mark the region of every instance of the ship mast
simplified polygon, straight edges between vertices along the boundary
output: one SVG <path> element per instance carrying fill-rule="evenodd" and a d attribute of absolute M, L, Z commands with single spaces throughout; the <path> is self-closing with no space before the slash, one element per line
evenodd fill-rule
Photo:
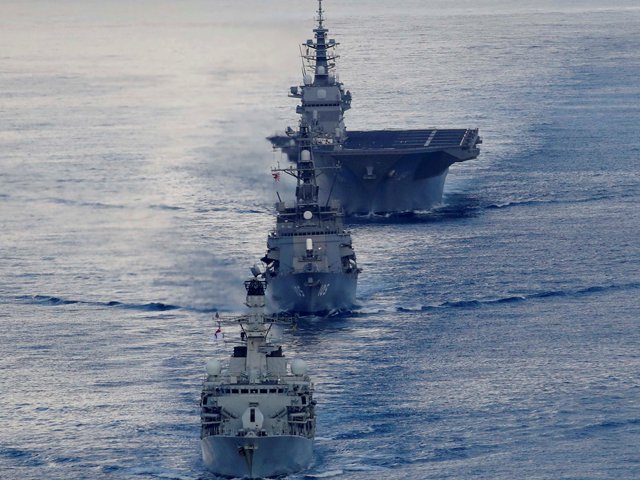
<path fill-rule="evenodd" d="M 318 0 L 319 2 L 318 16 L 319 28 L 322 28 L 322 23 L 323 19 L 322 14 L 322 0 Z"/>
<path fill-rule="evenodd" d="M 339 58 L 333 49 L 338 45 L 333 39 L 329 40 L 327 38 L 328 29 L 324 28 L 323 23 L 325 19 L 323 15 L 322 0 L 318 0 L 319 4 L 317 21 L 318 25 L 313 31 L 315 35 L 315 42 L 309 39 L 303 46 L 309 49 L 315 50 L 315 54 L 310 54 L 307 49 L 307 54 L 302 56 L 314 70 L 313 86 L 325 86 L 330 85 L 329 72 L 335 68 L 335 60 Z"/>
<path fill-rule="evenodd" d="M 264 322 L 264 315 L 263 310 L 266 304 L 265 297 L 265 283 L 257 278 L 254 278 L 245 282 L 245 287 L 247 291 L 246 305 L 249 309 L 248 320 L 242 327 L 246 336 L 247 351 L 246 358 L 246 371 L 248 372 L 250 382 L 253 383 L 258 380 L 260 372 L 266 370 L 266 366 L 264 358 L 259 349 L 266 344 L 266 338 L 268 331 Z"/>
<path fill-rule="evenodd" d="M 296 194 L 296 217 L 298 221 L 305 220 L 311 220 L 312 217 L 306 218 L 306 212 L 310 212 L 314 215 L 318 215 L 317 219 L 320 220 L 323 212 L 318 200 L 319 190 L 317 183 L 317 177 L 327 170 L 338 171 L 341 167 L 338 162 L 335 166 L 319 168 L 314 165 L 312 144 L 313 140 L 309 127 L 303 117 L 300 122 L 299 129 L 299 134 L 297 138 L 298 150 L 298 159 L 295 167 L 270 169 L 272 173 L 283 172 L 297 179 Z"/>

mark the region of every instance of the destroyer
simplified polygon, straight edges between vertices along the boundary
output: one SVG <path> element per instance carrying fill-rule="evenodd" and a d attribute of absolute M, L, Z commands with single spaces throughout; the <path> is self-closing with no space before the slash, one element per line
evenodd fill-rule
<path fill-rule="evenodd" d="M 343 121 L 344 114 L 351 106 L 351 94 L 337 78 L 335 68 L 337 42 L 328 38 L 328 31 L 323 24 L 322 0 L 319 0 L 318 27 L 313 30 L 315 38 L 303 44 L 303 85 L 291 87 L 289 96 L 301 100 L 296 110 L 310 127 L 317 167 L 332 166 L 339 162 L 342 166 L 335 183 L 332 195 L 341 201 L 347 214 L 359 214 L 402 212 L 427 209 L 441 202 L 446 175 L 451 164 L 477 158 L 479 154 L 478 144 L 482 143 L 476 128 L 442 129 L 347 131 Z M 268 137 L 275 149 L 280 147 L 292 162 L 297 160 L 297 141 L 301 134 L 288 127 L 286 134 Z M 334 180 L 327 175 L 318 182 L 325 196 Z"/>
<path fill-rule="evenodd" d="M 307 314 L 318 314 L 337 309 L 347 309 L 354 306 L 358 276 L 361 270 L 357 265 L 350 234 L 343 229 L 344 214 L 337 200 L 327 200 L 322 204 L 318 201 L 319 189 L 316 181 L 327 172 L 338 168 L 333 166 L 320 169 L 315 168 L 307 125 L 302 121 L 300 127 L 298 166 L 282 169 L 272 169 L 275 174 L 283 172 L 297 178 L 296 201 L 294 207 L 288 207 L 282 202 L 276 203 L 277 215 L 276 227 L 269 235 L 267 244 L 268 250 L 262 261 L 266 266 L 264 277 L 267 283 L 267 295 L 282 310 Z"/>
<path fill-rule="evenodd" d="M 313 384 L 306 373 L 306 363 L 301 359 L 292 360 L 289 374 L 282 347 L 268 341 L 267 337 L 272 326 L 277 323 L 283 323 L 282 319 L 264 315 L 265 300 L 265 282 L 256 278 L 246 282 L 248 314 L 237 319 L 241 328 L 241 345 L 235 347 L 226 372 L 222 373 L 222 362 L 212 359 L 206 364 L 207 375 L 203 385 L 201 401 L 201 442 L 204 464 L 214 474 L 224 476 L 258 478 L 289 474 L 308 467 L 312 459 L 313 444 L 316 431 L 315 401 L 313 397 Z"/>

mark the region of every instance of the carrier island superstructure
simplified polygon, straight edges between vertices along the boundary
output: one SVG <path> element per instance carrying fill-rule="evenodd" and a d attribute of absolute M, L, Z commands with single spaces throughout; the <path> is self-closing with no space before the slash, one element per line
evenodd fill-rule
<path fill-rule="evenodd" d="M 321 168 L 340 163 L 342 167 L 337 176 L 331 197 L 340 200 L 347 214 L 393 213 L 428 209 L 441 202 L 446 176 L 451 165 L 476 158 L 479 154 L 478 144 L 482 143 L 476 128 L 396 130 L 347 131 L 344 122 L 344 113 L 351 108 L 352 96 L 338 79 L 335 70 L 338 57 L 336 50 L 338 43 L 328 37 L 328 30 L 324 26 L 322 0 L 319 0 L 318 25 L 313 31 L 315 36 L 302 45 L 303 71 L 303 85 L 290 87 L 289 96 L 301 101 L 296 110 L 310 127 L 316 165 Z M 293 161 L 297 160 L 297 143 L 300 133 L 287 126 L 286 134 L 269 137 L 274 148 L 280 148 Z M 317 181 L 322 190 L 321 201 L 326 199 L 334 178 L 326 176 Z"/>
<path fill-rule="evenodd" d="M 343 223 L 344 214 L 339 201 L 330 199 L 330 191 L 323 202 L 318 201 L 322 189 L 317 185 L 318 180 L 336 171 L 340 168 L 334 165 L 320 169 L 315 167 L 308 128 L 303 119 L 300 125 L 300 137 L 298 141 L 298 159 L 294 167 L 273 169 L 274 174 L 285 173 L 297 178 L 296 199 L 294 206 L 287 206 L 282 200 L 276 204 L 277 216 L 275 229 L 270 232 L 267 242 L 268 251 L 261 261 L 267 266 L 264 275 L 267 284 L 267 296 L 280 310 L 305 314 L 319 314 L 341 309 L 349 309 L 355 304 L 357 281 L 361 270 L 357 264 L 350 233 L 344 230 Z"/>
<path fill-rule="evenodd" d="M 229 477 L 256 478 L 285 475 L 307 468 L 311 462 L 316 428 L 315 401 L 313 397 L 314 386 L 307 374 L 307 365 L 302 359 L 296 359 L 288 366 L 281 346 L 269 341 L 268 335 L 273 325 L 280 323 L 291 324 L 284 318 L 265 315 L 265 282 L 256 277 L 246 282 L 248 314 L 236 319 L 241 328 L 241 339 L 235 347 L 227 369 L 223 373 L 223 363 L 217 360 L 210 360 L 206 366 L 207 373 L 203 386 L 201 400 L 201 446 L 205 467 L 216 475 Z"/>

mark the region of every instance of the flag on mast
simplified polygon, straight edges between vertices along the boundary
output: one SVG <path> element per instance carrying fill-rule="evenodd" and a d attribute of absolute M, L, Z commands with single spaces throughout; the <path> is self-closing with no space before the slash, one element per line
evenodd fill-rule
<path fill-rule="evenodd" d="M 218 339 L 222 337 L 222 333 L 220 328 L 218 328 L 216 332 L 214 334 L 210 339 L 209 342 L 212 343 L 216 341 Z"/>

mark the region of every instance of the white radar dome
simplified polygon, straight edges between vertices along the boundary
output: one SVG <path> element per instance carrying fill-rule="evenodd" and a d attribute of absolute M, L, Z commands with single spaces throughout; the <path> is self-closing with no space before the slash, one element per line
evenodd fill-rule
<path fill-rule="evenodd" d="M 319 75 L 325 75 L 326 73 L 325 67 L 323 66 L 318 66 L 316 72 Z"/>
<path fill-rule="evenodd" d="M 303 215 L 304 219 L 309 220 L 311 220 L 313 217 L 313 215 L 311 211 L 305 211 Z"/>
<path fill-rule="evenodd" d="M 292 361 L 291 366 L 291 371 L 294 375 L 299 376 L 300 376 L 304 375 L 307 371 L 307 365 L 305 361 L 301 359 L 296 359 Z"/>
<path fill-rule="evenodd" d="M 206 371 L 208 375 L 216 376 L 220 375 L 220 374 L 222 370 L 222 364 L 220 361 L 216 360 L 209 360 L 206 364 Z"/>
<path fill-rule="evenodd" d="M 307 150 L 303 150 L 301 153 L 301 160 L 304 161 L 310 161 L 311 157 L 310 152 Z"/>
<path fill-rule="evenodd" d="M 312 84 L 312 79 L 311 75 L 304 75 L 303 79 L 304 85 L 308 86 Z"/>

